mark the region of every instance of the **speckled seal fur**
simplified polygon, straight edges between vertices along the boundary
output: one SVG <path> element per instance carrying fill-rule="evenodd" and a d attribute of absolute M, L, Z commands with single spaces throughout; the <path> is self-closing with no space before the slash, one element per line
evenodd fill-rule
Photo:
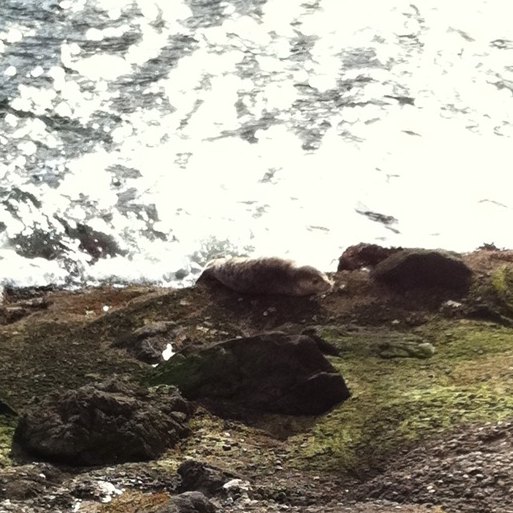
<path fill-rule="evenodd" d="M 325 274 L 311 266 L 298 266 L 292 261 L 273 257 L 252 259 L 246 258 L 221 258 L 209 262 L 204 270 L 203 275 L 217 280 L 227 287 L 240 293 L 251 294 L 273 294 L 292 296 L 306 296 L 328 292 L 332 287 L 332 283 Z"/>

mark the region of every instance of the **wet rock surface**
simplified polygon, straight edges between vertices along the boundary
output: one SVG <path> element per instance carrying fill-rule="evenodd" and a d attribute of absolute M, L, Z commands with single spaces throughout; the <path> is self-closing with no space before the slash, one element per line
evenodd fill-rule
<path fill-rule="evenodd" d="M 387 499 L 402 503 L 422 503 L 442 506 L 448 511 L 494 513 L 505 513 L 513 510 L 513 428 L 513 422 L 504 422 L 496 425 L 480 426 L 472 426 L 442 440 L 435 441 L 413 450 L 391 462 L 387 471 L 357 488 L 354 494 L 354 499 Z"/>
<path fill-rule="evenodd" d="M 320 414 L 349 397 L 349 392 L 342 377 L 322 354 L 316 341 L 306 335 L 290 336 L 279 332 L 254 337 L 234 339 L 214 344 L 203 349 L 177 354 L 159 368 L 150 380 L 152 384 L 165 383 L 177 385 L 185 396 L 193 400 L 206 400 L 208 405 L 216 411 L 242 409 L 291 414 L 313 415 Z"/>
<path fill-rule="evenodd" d="M 21 416 L 14 435 L 16 446 L 23 451 L 45 460 L 73 465 L 94 465 L 145 460 L 157 457 L 166 449 L 172 446 L 187 433 L 186 423 L 191 409 L 175 388 L 165 387 L 151 391 L 112 379 L 106 382 L 84 386 L 76 390 L 55 393 L 43 399 Z"/>
<path fill-rule="evenodd" d="M 393 254 L 378 264 L 373 270 L 371 276 L 376 280 L 401 289 L 424 288 L 438 288 L 462 291 L 469 287 L 472 272 L 464 262 L 456 255 L 446 252 L 411 249 L 407 249 Z"/>

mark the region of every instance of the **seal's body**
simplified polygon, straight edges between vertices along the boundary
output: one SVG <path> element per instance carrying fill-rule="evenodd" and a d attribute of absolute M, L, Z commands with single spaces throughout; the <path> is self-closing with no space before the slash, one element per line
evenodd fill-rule
<path fill-rule="evenodd" d="M 332 288 L 332 283 L 325 274 L 311 266 L 297 266 L 291 261 L 274 257 L 253 259 L 245 258 L 222 258 L 214 260 L 208 263 L 203 275 L 216 279 L 227 287 L 240 293 L 255 294 L 276 294 L 292 296 L 305 296 L 327 292 Z"/>

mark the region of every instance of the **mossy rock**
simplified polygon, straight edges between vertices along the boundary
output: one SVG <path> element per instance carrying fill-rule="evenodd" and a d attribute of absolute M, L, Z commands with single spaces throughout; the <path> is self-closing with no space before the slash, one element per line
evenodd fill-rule
<path fill-rule="evenodd" d="M 4 400 L 0 399 L 0 467 L 6 466 L 11 464 L 10 456 L 12 439 L 16 423 L 17 423 L 17 412 Z"/>
<path fill-rule="evenodd" d="M 340 336 L 344 329 L 331 328 L 322 334 L 341 349 L 341 356 L 331 358 L 332 363 L 345 377 L 352 392 L 352 398 L 318 420 L 311 432 L 296 435 L 290 438 L 290 456 L 295 465 L 366 475 L 380 469 L 391 455 L 413 446 L 427 437 L 436 436 L 468 423 L 494 422 L 513 417 L 513 397 L 507 392 L 513 388 L 513 330 L 492 324 L 461 320 L 457 321 L 436 321 L 417 329 L 414 338 L 430 344 L 437 351 L 429 358 L 382 358 L 372 352 L 379 344 L 378 330 L 372 331 L 372 336 L 362 331 L 358 337 Z M 381 341 L 398 335 L 383 328 Z"/>
<path fill-rule="evenodd" d="M 14 417 L 10 417 L 0 416 L 0 467 L 9 466 L 12 464 L 10 457 L 12 441 L 13 436 L 15 428 L 17 421 Z"/>
<path fill-rule="evenodd" d="M 513 266 L 505 265 L 497 269 L 492 275 L 492 284 L 495 291 L 501 300 L 507 305 L 509 309 L 513 309 Z"/>
<path fill-rule="evenodd" d="M 419 335 L 414 333 L 403 331 L 388 330 L 381 328 L 359 328 L 351 332 L 335 326 L 327 326 L 319 330 L 325 340 L 338 350 L 339 355 L 366 357 L 397 358 L 429 358 L 436 352 L 435 347 Z"/>

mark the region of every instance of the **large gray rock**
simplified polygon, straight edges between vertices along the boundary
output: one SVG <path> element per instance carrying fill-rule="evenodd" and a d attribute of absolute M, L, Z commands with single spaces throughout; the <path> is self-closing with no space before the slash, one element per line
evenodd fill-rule
<path fill-rule="evenodd" d="M 31 408 L 20 418 L 14 436 L 16 447 L 45 460 L 76 465 L 95 465 L 146 460 L 157 457 L 187 433 L 187 420 L 190 413 L 190 406 L 173 387 L 164 387 L 151 391 L 112 380 L 108 382 L 84 386 L 76 390 L 53 393 Z"/>
<path fill-rule="evenodd" d="M 280 333 L 270 333 L 253 337 L 234 339 L 213 344 L 204 348 L 174 355 L 169 361 L 159 366 L 150 379 L 151 384 L 165 383 L 176 385 L 188 399 L 202 401 L 219 412 L 229 405 L 242 409 L 285 414 L 312 415 L 321 414 L 348 398 L 350 394 L 342 377 L 324 356 L 315 340 L 305 335 L 291 336 Z"/>
<path fill-rule="evenodd" d="M 464 290 L 469 286 L 472 272 L 458 256 L 452 253 L 432 250 L 406 249 L 393 254 L 376 265 L 371 275 L 374 279 L 402 289 L 423 288 L 440 288 L 454 290 Z"/>

